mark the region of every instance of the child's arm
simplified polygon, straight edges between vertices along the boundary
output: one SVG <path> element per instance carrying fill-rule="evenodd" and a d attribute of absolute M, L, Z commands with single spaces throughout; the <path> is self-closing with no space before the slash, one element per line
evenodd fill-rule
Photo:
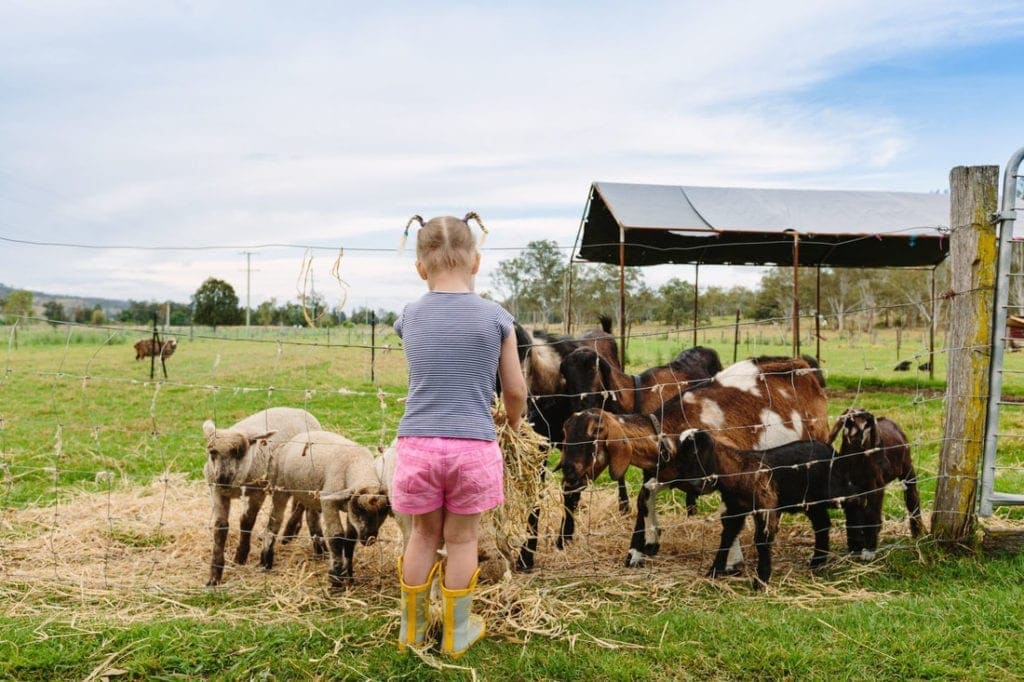
<path fill-rule="evenodd" d="M 525 410 L 527 389 L 518 354 L 517 339 L 515 333 L 509 333 L 503 341 L 500 352 L 498 369 L 500 375 L 502 399 L 509 425 L 514 429 L 518 429 L 521 418 Z"/>

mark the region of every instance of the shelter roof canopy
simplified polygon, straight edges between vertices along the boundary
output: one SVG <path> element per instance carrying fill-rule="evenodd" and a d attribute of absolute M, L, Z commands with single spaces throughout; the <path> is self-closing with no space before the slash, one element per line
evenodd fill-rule
<path fill-rule="evenodd" d="M 799 264 L 832 267 L 897 267 L 937 265 L 948 256 L 949 195 L 925 193 L 701 187 L 594 182 L 584 222 L 578 257 L 594 262 L 620 263 L 620 233 L 625 235 L 624 264 L 634 266 L 677 263 L 765 265 L 793 265 L 794 231 L 799 237 Z"/>

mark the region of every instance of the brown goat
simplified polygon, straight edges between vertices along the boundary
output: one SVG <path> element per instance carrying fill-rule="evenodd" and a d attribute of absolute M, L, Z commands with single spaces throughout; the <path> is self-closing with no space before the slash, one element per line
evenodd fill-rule
<path fill-rule="evenodd" d="M 614 366 L 620 368 L 617 343 L 611 333 L 612 319 L 606 316 L 600 316 L 601 329 L 587 329 L 577 337 L 553 335 L 535 330 L 531 338 L 518 323 L 516 329 L 520 357 L 527 381 L 528 391 L 528 410 L 527 419 L 538 433 L 546 438 L 554 447 L 562 447 L 564 422 L 573 412 L 573 405 L 565 390 L 565 381 L 560 369 L 562 359 L 576 349 L 585 348 L 596 353 Z M 534 510 L 528 521 L 529 531 L 526 544 L 521 553 L 518 567 L 524 571 L 532 568 L 537 541 L 536 532 L 539 522 L 539 510 Z M 619 507 L 623 514 L 630 510 L 627 488 L 623 479 L 618 485 Z M 557 540 L 558 547 L 562 549 L 563 532 Z"/>
<path fill-rule="evenodd" d="M 148 338 L 137 341 L 134 345 L 136 353 L 136 361 L 149 357 L 159 358 L 164 377 L 167 378 L 166 359 L 172 355 L 176 349 L 177 341 L 173 338 L 163 341 L 158 338 Z"/>
<path fill-rule="evenodd" d="M 842 432 L 839 454 L 850 461 L 851 476 L 861 493 L 843 504 L 846 513 L 848 550 L 868 560 L 873 559 L 877 550 L 885 490 L 889 482 L 898 479 L 904 484 L 904 496 L 912 537 L 919 537 L 923 530 L 919 493 L 908 439 L 898 424 L 885 417 L 877 417 L 863 409 L 852 407 L 842 413 L 834 425 L 828 437 L 829 444 Z"/>
<path fill-rule="evenodd" d="M 171 356 L 176 349 L 177 341 L 173 338 L 168 339 L 163 341 L 158 339 L 146 338 L 138 341 L 133 345 L 136 352 L 136 361 L 149 357 L 167 358 Z"/>
<path fill-rule="evenodd" d="M 681 351 L 670 363 L 650 368 L 638 375 L 627 374 L 591 349 L 584 347 L 575 350 L 563 359 L 560 370 L 565 379 L 565 392 L 578 401 L 577 408 L 597 407 L 618 413 L 650 414 L 658 410 L 663 403 L 697 382 L 711 378 L 723 369 L 717 353 L 712 349 L 699 346 Z"/>
<path fill-rule="evenodd" d="M 800 440 L 826 441 L 828 421 L 826 400 L 820 371 L 806 360 L 781 358 L 756 358 L 737 363 L 718 373 L 711 381 L 688 390 L 663 404 L 653 421 L 650 415 L 617 415 L 593 408 L 573 416 L 566 424 L 566 443 L 560 465 L 566 490 L 579 490 L 608 467 L 613 478 L 623 478 L 630 461 L 620 456 L 613 467 L 607 439 L 593 438 L 596 427 L 591 422 L 617 422 L 626 433 L 635 458 L 642 449 L 647 457 L 657 452 L 657 427 L 665 434 L 676 435 L 688 429 L 698 428 L 710 431 L 716 439 L 738 449 L 761 450 Z M 646 488 L 642 488 L 638 499 L 637 519 L 630 546 L 629 565 L 640 565 L 643 555 L 653 556 L 659 550 L 657 523 L 653 503 L 647 504 Z M 645 481 L 660 477 L 657 469 L 643 468 Z M 729 563 L 738 563 L 742 557 L 736 545 Z"/>

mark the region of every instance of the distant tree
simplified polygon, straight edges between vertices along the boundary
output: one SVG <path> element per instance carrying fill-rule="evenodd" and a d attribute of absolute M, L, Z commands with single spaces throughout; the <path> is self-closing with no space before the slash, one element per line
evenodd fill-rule
<path fill-rule="evenodd" d="M 600 316 L 607 315 L 617 320 L 619 313 L 619 267 L 611 264 L 584 264 L 576 263 L 573 267 L 573 279 L 572 302 L 574 326 L 581 329 L 595 326 Z M 644 282 L 642 270 L 636 267 L 626 267 L 625 272 L 625 296 L 627 323 L 633 323 L 645 321 L 651 318 L 652 293 Z"/>
<path fill-rule="evenodd" d="M 129 299 L 128 303 L 128 307 L 122 310 L 119 316 L 119 320 L 123 322 L 145 325 L 151 324 L 155 315 L 159 320 L 160 308 L 160 304 L 153 301 L 148 302 Z"/>
<path fill-rule="evenodd" d="M 193 319 L 195 323 L 212 326 L 215 330 L 218 325 L 227 325 L 238 324 L 242 318 L 242 312 L 239 307 L 238 298 L 232 286 L 225 281 L 210 277 L 200 286 L 192 296 L 193 310 Z"/>
<path fill-rule="evenodd" d="M 192 316 L 191 306 L 187 304 L 174 302 L 170 302 L 169 324 L 173 326 L 186 326 L 190 324 Z"/>
<path fill-rule="evenodd" d="M 390 327 L 394 325 L 398 318 L 398 314 L 393 311 L 388 311 L 383 309 L 379 309 L 376 311 L 378 324 L 384 325 Z"/>
<path fill-rule="evenodd" d="M 657 314 L 658 319 L 671 326 L 681 326 L 686 323 L 693 323 L 694 285 L 678 278 L 672 278 L 660 287 L 658 291 L 660 298 Z"/>
<path fill-rule="evenodd" d="M 521 255 L 506 261 L 500 261 L 491 281 L 502 293 L 507 294 L 506 305 L 517 319 L 531 313 L 534 319 L 544 323 L 561 321 L 563 317 L 566 265 L 555 241 L 551 240 L 536 240 L 528 243 Z"/>
<path fill-rule="evenodd" d="M 106 318 L 101 306 L 97 303 L 91 311 L 89 323 L 93 325 L 102 325 L 106 323 Z"/>
<path fill-rule="evenodd" d="M 49 300 L 44 303 L 43 308 L 44 317 L 50 322 L 51 326 L 55 328 L 58 322 L 66 321 L 66 316 L 63 305 L 59 302 L 55 300 Z"/>
<path fill-rule="evenodd" d="M 277 302 L 275 297 L 260 303 L 256 310 L 256 321 L 258 325 L 265 326 L 273 325 L 279 318 L 277 314 Z"/>
<path fill-rule="evenodd" d="M 4 310 L 7 323 L 15 323 L 19 317 L 27 317 L 32 315 L 33 311 L 33 296 L 32 292 L 25 290 L 14 290 L 9 294 L 4 306 Z"/>

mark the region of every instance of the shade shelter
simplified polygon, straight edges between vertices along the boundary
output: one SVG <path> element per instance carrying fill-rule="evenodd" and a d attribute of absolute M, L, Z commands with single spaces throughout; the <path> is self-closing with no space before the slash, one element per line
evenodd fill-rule
<path fill-rule="evenodd" d="M 798 267 L 808 266 L 866 268 L 889 267 L 932 267 L 934 301 L 934 268 L 948 256 L 949 196 L 935 193 L 708 187 L 593 182 L 572 257 L 592 262 L 620 265 L 620 323 L 621 349 L 625 347 L 624 267 L 676 263 L 699 265 L 772 265 L 794 267 L 793 324 L 794 355 L 799 355 Z M 694 332 L 696 344 L 696 300 Z"/>

